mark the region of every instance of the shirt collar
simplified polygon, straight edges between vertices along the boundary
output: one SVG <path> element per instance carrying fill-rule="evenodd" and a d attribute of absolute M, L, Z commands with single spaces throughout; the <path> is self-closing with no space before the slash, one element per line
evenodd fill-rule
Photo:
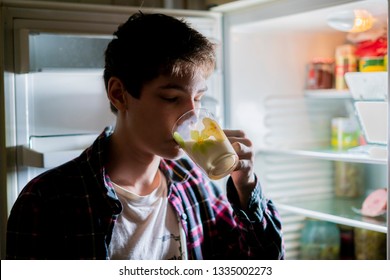
<path fill-rule="evenodd" d="M 176 160 L 161 159 L 159 167 L 168 181 L 168 193 L 171 184 L 175 185 L 178 184 L 182 184 L 188 181 L 192 175 L 193 172 L 197 173 L 201 172 L 189 161 L 180 159 Z M 115 127 L 109 126 L 101 133 L 91 148 L 97 153 L 92 152 L 91 154 L 94 154 L 98 156 L 97 160 L 99 169 L 101 174 L 104 179 L 105 186 L 108 191 L 108 195 L 113 198 L 117 198 L 110 182 L 109 178 L 105 172 L 104 167 L 106 163 L 107 145 L 109 137 L 111 136 Z"/>

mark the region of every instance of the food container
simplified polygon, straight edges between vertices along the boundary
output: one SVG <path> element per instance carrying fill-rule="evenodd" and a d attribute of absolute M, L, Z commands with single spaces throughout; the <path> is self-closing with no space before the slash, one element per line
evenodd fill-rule
<path fill-rule="evenodd" d="M 360 211 L 362 215 L 369 217 L 378 217 L 386 214 L 387 208 L 388 193 L 387 188 L 377 188 L 379 189 L 371 190 L 369 194 L 364 200 Z"/>
<path fill-rule="evenodd" d="M 305 222 L 305 225 L 302 231 L 301 239 L 300 258 L 304 260 L 321 260 L 340 259 L 340 232 L 339 228 L 334 224 L 326 221 L 312 220 L 310 219 Z"/>
<path fill-rule="evenodd" d="M 386 234 L 384 233 L 369 230 L 360 228 L 355 228 L 354 231 L 355 255 L 356 259 L 361 260 L 386 260 Z"/>
<path fill-rule="evenodd" d="M 343 162 L 335 161 L 333 167 L 334 165 L 334 191 L 336 196 L 341 197 L 348 197 L 352 198 L 361 196 L 364 192 L 364 169 L 363 165 L 358 163 Z"/>
<path fill-rule="evenodd" d="M 386 66 L 385 57 L 361 57 L 359 60 L 359 71 L 362 72 L 375 72 L 386 71 Z"/>
<path fill-rule="evenodd" d="M 338 226 L 340 230 L 340 240 L 341 238 L 340 247 L 340 259 L 345 260 L 350 260 L 355 259 L 355 255 L 354 234 L 354 228 L 349 226 L 342 225 L 338 225 Z"/>
<path fill-rule="evenodd" d="M 331 146 L 335 149 L 339 150 L 343 150 L 358 146 L 359 144 L 360 131 L 357 122 L 352 118 L 347 118 L 341 117 L 332 119 L 331 124 Z"/>
<path fill-rule="evenodd" d="M 334 60 L 330 58 L 317 58 L 312 60 L 312 62 L 307 65 L 306 70 L 306 89 L 329 89 L 333 87 L 334 73 Z"/>
<path fill-rule="evenodd" d="M 355 46 L 348 44 L 337 46 L 335 54 L 335 88 L 338 90 L 342 90 L 347 89 L 347 85 L 344 77 L 345 73 L 350 72 L 357 72 L 357 59 L 355 55 Z"/>

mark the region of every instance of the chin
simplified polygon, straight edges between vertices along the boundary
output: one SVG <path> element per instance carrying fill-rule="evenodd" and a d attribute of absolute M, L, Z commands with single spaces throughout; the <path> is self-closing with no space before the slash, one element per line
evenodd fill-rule
<path fill-rule="evenodd" d="M 185 153 L 184 152 L 181 148 L 177 147 L 176 149 L 172 150 L 167 150 L 162 153 L 161 156 L 162 157 L 165 159 L 172 160 L 176 160 L 184 156 Z"/>

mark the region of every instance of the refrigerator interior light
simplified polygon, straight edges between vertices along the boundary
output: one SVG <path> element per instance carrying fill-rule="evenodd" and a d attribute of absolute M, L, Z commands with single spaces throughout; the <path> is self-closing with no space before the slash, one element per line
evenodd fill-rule
<path fill-rule="evenodd" d="M 362 9 L 357 9 L 351 10 L 340 11 L 333 14 L 328 17 L 327 21 L 328 25 L 337 30 L 348 32 L 363 32 L 373 27 L 375 21 L 375 17 L 371 13 L 366 10 Z"/>

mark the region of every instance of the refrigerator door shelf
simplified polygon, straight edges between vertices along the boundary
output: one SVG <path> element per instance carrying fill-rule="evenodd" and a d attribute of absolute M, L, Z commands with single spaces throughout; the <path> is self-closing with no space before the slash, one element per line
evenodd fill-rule
<path fill-rule="evenodd" d="M 17 146 L 18 161 L 21 166 L 29 167 L 46 168 L 52 168 L 60 165 L 78 156 L 82 153 L 83 149 L 62 151 L 43 152 L 43 153 L 29 148 L 25 146 Z"/>
<path fill-rule="evenodd" d="M 387 145 L 388 131 L 388 103 L 383 101 L 358 101 L 354 103 L 357 115 L 367 143 L 372 144 L 377 144 L 385 146 Z M 377 121 L 381 119 L 383 121 Z"/>
<path fill-rule="evenodd" d="M 64 163 L 80 155 L 82 151 L 92 144 L 98 135 L 94 133 L 86 134 L 59 135 L 31 136 L 29 146 L 23 145 L 17 146 L 18 164 L 22 166 L 44 168 L 52 168 Z"/>
<path fill-rule="evenodd" d="M 387 82 L 388 72 L 349 72 L 345 74 L 345 78 L 346 82 L 354 100 L 379 101 L 383 101 L 387 100 L 388 96 L 388 87 Z"/>

